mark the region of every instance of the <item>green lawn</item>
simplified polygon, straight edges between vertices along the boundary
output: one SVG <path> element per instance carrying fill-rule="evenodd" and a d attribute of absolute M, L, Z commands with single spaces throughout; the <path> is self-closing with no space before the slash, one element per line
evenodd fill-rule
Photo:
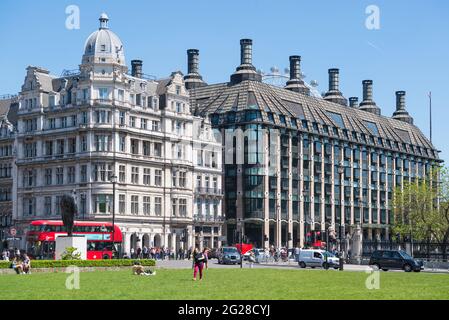
<path fill-rule="evenodd" d="M 199 299 L 360 299 L 449 299 L 449 275 L 443 274 L 384 272 L 380 273 L 380 290 L 367 290 L 365 284 L 368 274 L 361 272 L 349 272 L 310 270 L 248 269 L 235 269 L 208 269 L 204 281 L 193 282 L 191 269 L 157 269 L 157 276 L 133 276 L 129 271 L 84 272 L 80 274 L 80 290 L 66 290 L 65 284 L 68 273 L 36 273 L 29 275 L 0 275 L 0 300 L 9 299 Z"/>

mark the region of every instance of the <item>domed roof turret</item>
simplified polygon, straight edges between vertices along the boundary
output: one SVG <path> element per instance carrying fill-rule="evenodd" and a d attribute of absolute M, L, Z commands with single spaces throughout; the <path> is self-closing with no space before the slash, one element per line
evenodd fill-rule
<path fill-rule="evenodd" d="M 109 17 L 104 13 L 102 13 L 99 19 L 100 23 L 100 28 L 89 36 L 85 44 L 84 54 L 82 60 L 82 64 L 91 63 L 113 63 L 126 66 L 123 44 L 118 36 L 108 28 Z"/>

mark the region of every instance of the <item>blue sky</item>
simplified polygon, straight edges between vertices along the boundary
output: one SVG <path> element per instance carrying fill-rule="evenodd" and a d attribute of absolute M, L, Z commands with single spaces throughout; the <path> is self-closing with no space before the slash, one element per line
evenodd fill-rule
<path fill-rule="evenodd" d="M 361 80 L 368 79 L 374 80 L 374 97 L 383 114 L 391 116 L 395 108 L 395 90 L 406 90 L 408 110 L 421 130 L 429 137 L 428 91 L 433 91 L 433 142 L 442 152 L 440 157 L 449 162 L 448 116 L 449 112 L 449 2 L 441 0 L 418 1 L 402 0 L 389 1 L 373 0 L 310 1 L 298 0 L 188 0 L 113 1 L 109 0 L 34 1 L 0 0 L 0 38 L 2 42 L 0 65 L 3 75 L 0 79 L 0 94 L 19 92 L 28 65 L 43 66 L 58 76 L 65 69 L 77 69 L 81 59 L 84 43 L 89 34 L 98 28 L 98 17 L 104 10 L 110 17 L 110 28 L 119 35 L 123 42 L 127 61 L 138 58 L 144 60 L 144 73 L 164 77 L 176 70 L 186 71 L 186 48 L 200 49 L 200 72 L 208 83 L 227 81 L 239 62 L 239 39 L 252 37 L 255 67 L 268 71 L 272 65 L 283 69 L 288 66 L 288 55 L 302 55 L 302 70 L 307 76 L 306 80 L 318 80 L 320 91 L 327 91 L 327 68 L 338 67 L 341 71 L 341 89 L 345 96 L 362 96 Z M 80 30 L 70 30 L 65 27 L 66 17 L 65 9 L 69 5 L 77 5 L 80 10 Z M 371 4 L 380 8 L 380 30 L 370 30 L 365 27 L 366 9 Z"/>

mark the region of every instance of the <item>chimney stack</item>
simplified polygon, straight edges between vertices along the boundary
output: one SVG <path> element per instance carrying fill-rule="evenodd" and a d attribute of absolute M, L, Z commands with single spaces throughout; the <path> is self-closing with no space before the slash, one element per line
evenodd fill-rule
<path fill-rule="evenodd" d="M 290 80 L 297 80 L 301 79 L 300 65 L 301 57 L 299 56 L 291 56 L 289 57 L 290 65 Z"/>
<path fill-rule="evenodd" d="M 252 39 L 240 39 L 240 48 L 241 64 L 237 67 L 236 71 L 231 76 L 230 81 L 232 85 L 237 84 L 245 80 L 262 81 L 262 76 L 256 72 L 256 68 L 252 64 Z"/>
<path fill-rule="evenodd" d="M 339 69 L 333 68 L 328 70 L 329 78 L 329 91 L 325 94 L 324 99 L 341 105 L 345 106 L 349 105 L 347 100 L 342 94 L 339 90 Z"/>
<path fill-rule="evenodd" d="M 358 97 L 350 97 L 349 100 L 349 106 L 353 108 L 358 108 Z"/>
<path fill-rule="evenodd" d="M 240 40 L 241 52 L 241 65 L 246 65 L 244 64 L 251 65 L 252 65 L 252 40 L 250 39 L 242 39 Z"/>
<path fill-rule="evenodd" d="M 184 77 L 185 83 L 185 85 L 188 90 L 194 88 L 203 86 L 207 85 L 202 79 L 201 75 L 199 73 L 199 50 L 197 49 L 189 49 L 187 50 L 187 54 L 188 74 Z"/>
<path fill-rule="evenodd" d="M 301 56 L 295 55 L 289 57 L 290 65 L 290 79 L 291 80 L 287 81 L 285 89 L 308 95 L 310 95 L 310 90 L 304 83 L 304 82 L 301 77 L 301 70 L 300 68 Z"/>
<path fill-rule="evenodd" d="M 373 100 L 373 81 L 371 80 L 365 80 L 362 82 L 363 86 L 363 100 L 360 104 L 360 110 L 361 110 L 376 114 L 376 115 L 380 115 L 381 113 L 380 109 Z"/>
<path fill-rule="evenodd" d="M 406 92 L 404 91 L 397 91 L 396 94 L 396 111 L 401 110 L 405 110 L 405 98 Z"/>
<path fill-rule="evenodd" d="M 143 63 L 142 60 L 131 60 L 132 70 L 131 74 L 133 77 L 142 78 L 143 75 L 142 68 Z"/>
<path fill-rule="evenodd" d="M 393 114 L 392 118 L 401 121 L 411 124 L 413 124 L 414 120 L 409 114 L 406 110 L 406 105 L 405 100 L 406 92 L 404 91 L 397 91 L 396 94 L 396 110 Z"/>

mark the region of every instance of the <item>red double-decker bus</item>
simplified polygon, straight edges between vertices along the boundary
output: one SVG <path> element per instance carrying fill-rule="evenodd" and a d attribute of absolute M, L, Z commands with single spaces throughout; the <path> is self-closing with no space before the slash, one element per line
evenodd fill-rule
<path fill-rule="evenodd" d="M 112 223 L 107 222 L 85 221 L 75 221 L 73 235 L 84 235 L 87 239 L 87 260 L 108 259 L 113 259 L 113 243 L 115 247 L 114 252 L 121 252 L 122 235 L 121 230 L 115 224 L 114 239 L 112 239 L 113 233 L 113 228 Z M 27 243 L 27 252 L 33 259 L 55 259 L 55 239 L 59 236 L 66 236 L 65 228 L 62 221 L 46 220 L 37 220 L 30 223 L 29 230 L 26 235 Z"/>

